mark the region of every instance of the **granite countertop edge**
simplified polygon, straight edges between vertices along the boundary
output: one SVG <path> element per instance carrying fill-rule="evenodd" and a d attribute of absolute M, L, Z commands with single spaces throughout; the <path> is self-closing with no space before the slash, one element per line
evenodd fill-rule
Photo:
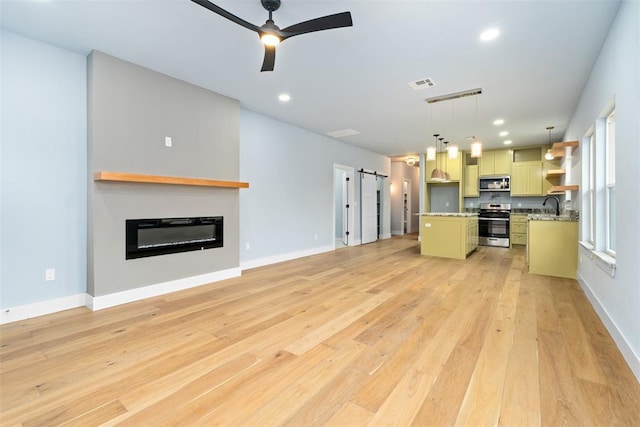
<path fill-rule="evenodd" d="M 544 214 L 529 214 L 526 218 L 530 221 L 557 221 L 574 222 L 578 222 L 578 218 L 570 216 L 559 216 Z"/>
<path fill-rule="evenodd" d="M 442 213 L 434 212 L 432 213 L 419 213 L 416 215 L 425 216 L 429 216 L 450 217 L 477 217 L 478 213 L 467 212 L 459 213 L 455 212 L 447 213 Z"/>

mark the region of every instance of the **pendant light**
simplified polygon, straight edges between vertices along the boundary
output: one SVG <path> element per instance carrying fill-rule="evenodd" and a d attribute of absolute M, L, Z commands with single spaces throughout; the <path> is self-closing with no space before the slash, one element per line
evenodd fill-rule
<path fill-rule="evenodd" d="M 431 173 L 431 180 L 438 181 L 443 181 L 445 178 L 444 174 L 441 169 L 438 168 L 438 158 L 437 154 L 438 142 L 438 138 L 441 134 L 434 134 L 433 136 L 435 137 L 436 141 L 436 149 L 435 147 L 436 154 L 435 158 L 436 164 L 436 166 Z"/>
<path fill-rule="evenodd" d="M 454 144 L 447 146 L 448 142 L 445 142 L 445 147 L 447 147 L 445 150 L 447 154 L 447 157 L 452 160 L 457 159 L 459 149 L 458 145 Z M 452 115 L 451 119 L 452 123 L 455 123 L 455 100 L 453 100 L 451 104 L 452 110 Z"/>
<path fill-rule="evenodd" d="M 431 161 L 436 160 L 436 148 L 433 146 L 429 146 L 431 147 L 427 147 L 426 154 L 426 159 L 427 161 Z"/>
<path fill-rule="evenodd" d="M 442 138 L 438 138 L 443 146 L 443 155 L 441 156 L 443 160 L 444 164 L 445 167 L 443 172 L 444 176 L 444 181 L 446 182 L 450 181 L 450 176 L 447 171 L 447 164 L 448 162 L 446 152 L 446 147 L 448 143 L 448 141 L 443 142 L 444 138 L 440 137 Z"/>
<path fill-rule="evenodd" d="M 452 145 L 448 147 L 448 155 L 449 159 L 457 159 L 458 155 L 459 149 L 458 145 L 454 144 L 452 144 Z"/>
<path fill-rule="evenodd" d="M 481 141 L 474 141 L 471 145 L 471 157 L 473 158 L 477 158 L 482 156 L 482 145 Z"/>
<path fill-rule="evenodd" d="M 475 142 L 472 142 L 470 147 L 471 155 L 472 158 L 477 158 L 482 156 L 482 142 L 477 140 L 475 140 L 475 136 L 473 137 L 474 141 Z M 475 125 L 477 128 L 478 124 L 478 100 L 476 96 L 475 103 Z"/>
<path fill-rule="evenodd" d="M 548 149 L 548 150 L 544 157 L 545 157 L 546 160 L 550 161 L 554 159 L 555 157 L 552 152 L 552 149 Z M 551 130 L 555 129 L 554 128 L 554 126 L 547 126 L 546 128 L 548 131 L 548 142 L 550 146 L 551 144 Z"/>

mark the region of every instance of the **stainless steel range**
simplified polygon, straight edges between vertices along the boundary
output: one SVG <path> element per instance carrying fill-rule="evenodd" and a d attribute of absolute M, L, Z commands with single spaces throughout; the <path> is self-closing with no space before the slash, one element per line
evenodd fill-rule
<path fill-rule="evenodd" d="M 479 244 L 486 246 L 510 247 L 509 237 L 510 233 L 510 220 L 511 204 L 500 204 L 484 203 L 480 205 L 478 218 L 479 222 Z"/>

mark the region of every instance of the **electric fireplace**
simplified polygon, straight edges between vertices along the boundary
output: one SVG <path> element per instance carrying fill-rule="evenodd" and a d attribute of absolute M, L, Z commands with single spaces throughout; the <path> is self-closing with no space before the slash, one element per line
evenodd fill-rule
<path fill-rule="evenodd" d="M 222 247 L 223 243 L 223 216 L 215 217 L 168 218 L 150 219 L 126 219 L 126 259 L 133 259 L 152 256 Z"/>

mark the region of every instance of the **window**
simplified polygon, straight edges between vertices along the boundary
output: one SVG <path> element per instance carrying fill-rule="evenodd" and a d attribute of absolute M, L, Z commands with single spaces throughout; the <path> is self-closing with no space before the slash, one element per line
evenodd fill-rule
<path fill-rule="evenodd" d="M 586 138 L 585 151 L 586 156 L 585 163 L 586 167 L 584 183 L 586 188 L 586 194 L 584 194 L 583 207 L 584 217 L 583 228 L 583 240 L 587 242 L 593 249 L 595 246 L 596 190 L 596 149 L 595 144 L 596 142 L 595 135 L 592 131 Z"/>
<path fill-rule="evenodd" d="M 605 211 L 605 252 L 611 256 L 615 256 L 615 250 L 616 246 L 615 233 L 616 230 L 615 225 L 615 110 L 607 117 L 606 124 L 605 147 L 605 188 L 606 192 Z"/>
<path fill-rule="evenodd" d="M 594 127 L 588 131 L 582 141 L 584 145 L 582 175 L 582 184 L 584 188 L 582 192 L 581 221 L 581 243 L 583 247 L 591 251 L 597 265 L 614 277 L 616 268 L 616 204 L 615 191 L 616 187 L 615 146 L 615 131 L 616 113 L 613 99 L 600 116 L 595 120 Z"/>

